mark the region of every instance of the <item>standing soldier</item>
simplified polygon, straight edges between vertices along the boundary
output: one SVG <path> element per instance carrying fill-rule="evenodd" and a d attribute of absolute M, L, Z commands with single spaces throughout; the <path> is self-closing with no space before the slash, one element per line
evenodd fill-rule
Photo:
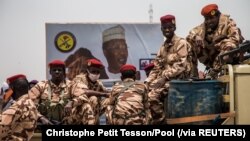
<path fill-rule="evenodd" d="M 215 4 L 209 4 L 202 8 L 201 13 L 204 17 L 205 21 L 200 25 L 192 29 L 187 37 L 187 41 L 191 43 L 192 47 L 192 49 L 195 53 L 195 54 L 201 63 L 205 65 L 209 70 L 208 76 L 212 78 L 217 78 L 217 76 L 221 69 L 221 67 L 218 56 L 226 52 L 238 47 L 238 46 L 244 39 L 241 35 L 240 31 L 233 19 L 231 19 L 229 15 L 225 15 L 221 13 L 218 9 L 218 6 Z M 226 56 L 222 59 L 226 62 L 231 62 L 230 57 Z M 196 66 L 198 60 L 197 59 L 195 63 Z"/>
<path fill-rule="evenodd" d="M 70 112 L 72 104 L 70 90 L 70 81 L 66 80 L 65 79 L 66 74 L 65 73 L 65 65 L 63 61 L 59 60 L 55 60 L 51 62 L 50 61 L 49 65 L 51 77 L 52 77 L 51 80 L 42 81 L 38 83 L 33 87 L 30 89 L 29 96 L 31 99 L 35 101 L 38 106 L 38 109 L 41 115 L 39 115 L 39 119 L 42 123 L 43 124 L 59 124 L 65 116 L 66 112 Z"/>
<path fill-rule="evenodd" d="M 95 59 L 89 59 L 87 63 L 87 71 L 86 73 L 82 73 L 76 76 L 72 81 L 72 92 L 76 94 L 75 95 L 87 96 L 90 102 L 93 112 L 94 112 L 95 120 L 94 124 L 99 124 L 99 118 L 104 111 L 108 99 L 102 99 L 102 95 L 103 97 L 107 97 L 108 95 L 107 91 L 108 92 L 99 79 L 101 70 L 104 66 L 103 65 L 99 60 Z M 74 102 L 76 106 L 78 105 L 77 101 L 81 102 L 81 99 L 78 99 L 78 101 L 76 97 L 76 99 Z M 72 115 L 74 115 L 78 113 L 79 112 L 73 112 L 76 113 Z"/>
<path fill-rule="evenodd" d="M 11 96 L 14 101 L 11 106 L 6 109 L 1 115 L 0 113 L 0 140 L 7 141 L 11 140 L 20 141 L 29 141 L 33 135 L 34 131 L 36 127 L 38 112 L 34 103 L 28 96 L 29 85 L 25 75 L 21 74 L 19 74 L 8 78 L 7 81 L 9 84 L 9 86 L 12 91 Z"/>
<path fill-rule="evenodd" d="M 149 94 L 149 98 L 150 108 L 153 120 L 152 124 L 164 124 L 165 122 L 164 104 L 164 100 L 167 95 L 169 87 L 169 81 L 175 79 L 184 79 L 190 77 L 190 61 L 191 59 L 189 55 L 190 47 L 186 40 L 175 35 L 176 26 L 175 21 L 175 17 L 172 15 L 166 15 L 161 18 L 161 28 L 162 32 L 166 39 L 158 52 L 157 56 L 154 62 L 154 67 L 149 76 L 144 82 L 149 86 L 151 90 Z"/>
<path fill-rule="evenodd" d="M 122 82 L 117 84 L 113 86 L 111 94 L 109 98 L 109 106 L 107 106 L 106 116 L 107 118 L 108 124 L 115 125 L 144 125 L 149 124 L 151 117 L 148 102 L 148 90 L 145 84 L 144 84 L 140 82 L 135 82 L 136 76 L 136 67 L 132 65 L 127 64 L 122 66 L 120 70 L 121 74 L 121 78 Z"/>

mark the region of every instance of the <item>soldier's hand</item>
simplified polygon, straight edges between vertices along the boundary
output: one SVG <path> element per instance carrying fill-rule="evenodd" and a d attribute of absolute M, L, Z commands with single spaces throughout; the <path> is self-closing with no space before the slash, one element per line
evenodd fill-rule
<path fill-rule="evenodd" d="M 196 36 L 195 39 L 196 46 L 203 47 L 203 40 L 200 36 Z"/>
<path fill-rule="evenodd" d="M 149 87 L 149 82 L 145 81 L 144 80 L 144 84 L 145 84 L 148 89 Z"/>
<path fill-rule="evenodd" d="M 109 93 L 102 93 L 102 96 L 105 97 L 109 97 Z"/>
<path fill-rule="evenodd" d="M 217 43 L 221 41 L 226 38 L 228 37 L 225 35 L 220 35 L 216 37 L 215 38 L 213 42 Z"/>
<path fill-rule="evenodd" d="M 66 116 L 70 115 L 73 105 L 73 101 L 69 101 L 64 108 L 64 111 L 65 115 L 68 115 Z"/>
<path fill-rule="evenodd" d="M 53 123 L 49 121 L 46 117 L 43 116 L 39 119 L 40 121 L 43 125 L 53 125 Z"/>

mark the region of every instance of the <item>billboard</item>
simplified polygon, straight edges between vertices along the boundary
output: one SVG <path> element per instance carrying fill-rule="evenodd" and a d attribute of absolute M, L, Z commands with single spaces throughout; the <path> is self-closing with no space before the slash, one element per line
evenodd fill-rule
<path fill-rule="evenodd" d="M 82 71 L 86 71 L 87 62 L 85 62 L 89 59 L 94 58 L 101 60 L 105 67 L 101 72 L 101 79 L 120 79 L 119 68 L 124 64 L 131 64 L 135 65 L 142 79 L 146 78 L 144 70 L 142 65 L 146 65 L 147 61 L 142 62 L 142 60 L 150 60 L 154 58 L 163 41 L 163 38 L 160 27 L 160 24 L 149 24 L 145 23 L 135 24 L 126 24 L 122 23 L 112 24 L 97 24 L 91 23 L 71 24 L 46 23 L 46 64 L 51 61 L 55 59 L 59 59 L 64 61 L 66 65 L 67 76 L 70 80 Z M 49 76 L 47 72 L 47 79 Z"/>

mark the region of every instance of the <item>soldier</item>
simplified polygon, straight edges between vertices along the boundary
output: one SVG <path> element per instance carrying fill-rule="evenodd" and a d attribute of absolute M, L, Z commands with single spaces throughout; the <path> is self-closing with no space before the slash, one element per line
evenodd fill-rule
<path fill-rule="evenodd" d="M 245 39 L 241 35 L 240 31 L 233 19 L 231 19 L 229 15 L 225 15 L 220 12 L 216 4 L 209 4 L 202 8 L 201 13 L 204 17 L 205 21 L 200 25 L 192 29 L 187 37 L 187 41 L 191 43 L 192 49 L 197 57 L 201 63 L 205 65 L 209 70 L 208 76 L 212 78 L 217 78 L 218 74 L 221 69 L 221 67 L 218 56 L 226 52 L 238 47 L 238 45 Z M 226 62 L 231 62 L 229 57 L 227 55 L 222 59 Z M 197 67 L 197 59 L 194 63 Z"/>
<path fill-rule="evenodd" d="M 135 82 L 136 76 L 136 67 L 132 65 L 126 64 L 120 68 L 122 82 L 118 83 L 113 86 L 111 94 L 109 98 L 109 104 L 107 107 L 106 115 L 108 123 L 108 124 L 115 125 L 144 125 L 149 124 L 151 117 L 148 102 L 148 90 L 145 84 L 144 84 L 140 82 Z"/>
<path fill-rule="evenodd" d="M 38 112 L 34 103 L 28 96 L 29 85 L 25 75 L 21 74 L 19 74 L 8 78 L 7 81 L 9 84 L 10 88 L 12 91 L 11 96 L 14 101 L 11 106 L 6 109 L 1 115 L 0 113 L 0 140 L 7 141 L 11 140 L 20 141 L 25 141 L 23 140 L 29 141 L 33 135 L 34 131 L 36 127 Z"/>
<path fill-rule="evenodd" d="M 148 77 L 151 71 L 154 67 L 154 63 L 151 63 L 149 64 L 144 67 L 144 71 L 145 71 L 147 77 Z"/>
<path fill-rule="evenodd" d="M 59 60 L 53 60 L 53 61 L 49 63 L 50 72 L 51 76 L 51 80 L 42 81 L 37 83 L 35 86 L 30 89 L 29 93 L 29 97 L 33 100 L 34 100 L 38 107 L 38 111 L 40 112 L 39 117 L 39 121 L 41 121 L 43 125 L 44 124 L 59 124 L 66 115 L 64 114 L 69 113 L 70 113 L 72 106 L 72 102 L 71 100 L 72 96 L 70 92 L 70 81 L 65 79 L 66 74 L 65 73 L 65 65 L 63 61 Z"/>
<path fill-rule="evenodd" d="M 87 96 L 89 100 L 94 113 L 95 119 L 94 125 L 95 124 L 99 124 L 99 118 L 100 116 L 104 111 L 105 106 L 107 102 L 107 99 L 102 99 L 102 97 L 108 97 L 108 90 L 104 87 L 102 83 L 99 79 L 100 75 L 100 70 L 104 67 L 102 63 L 99 60 L 95 59 L 89 59 L 87 62 L 87 69 L 86 73 L 82 73 L 78 75 L 72 80 L 73 86 L 72 90 L 76 95 Z M 78 106 L 77 101 L 81 102 L 81 99 L 76 100 L 74 101 L 76 106 L 77 104 Z"/>
<path fill-rule="evenodd" d="M 160 18 L 161 22 L 161 28 L 162 32 L 166 39 L 159 51 L 154 62 L 154 67 L 145 82 L 150 88 L 149 98 L 150 108 L 153 120 L 152 124 L 165 124 L 165 116 L 163 104 L 164 100 L 167 95 L 169 87 L 169 81 L 173 79 L 184 79 L 190 77 L 190 69 L 191 71 L 190 64 L 191 59 L 189 53 L 191 48 L 186 40 L 175 35 L 176 26 L 175 21 L 175 17 L 172 15 L 166 15 Z"/>

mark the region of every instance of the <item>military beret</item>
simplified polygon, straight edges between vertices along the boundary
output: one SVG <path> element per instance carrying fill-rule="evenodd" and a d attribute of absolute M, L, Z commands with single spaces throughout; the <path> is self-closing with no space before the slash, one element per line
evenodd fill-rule
<path fill-rule="evenodd" d="M 88 60 L 87 61 L 87 66 L 90 67 L 91 67 L 91 66 L 100 68 L 104 67 L 104 66 L 100 60 L 96 59 L 90 59 Z"/>
<path fill-rule="evenodd" d="M 162 16 L 160 19 L 161 23 L 163 24 L 164 23 L 168 23 L 169 22 L 173 24 L 175 24 L 175 16 L 171 15 L 164 15 L 166 16 Z"/>
<path fill-rule="evenodd" d="M 136 67 L 132 65 L 128 64 L 123 65 L 120 69 L 121 74 L 122 73 L 126 71 L 132 71 L 136 73 Z"/>
<path fill-rule="evenodd" d="M 6 82 L 10 85 L 12 83 L 16 80 L 22 78 L 26 79 L 26 76 L 22 74 L 19 74 L 12 76 L 8 78 L 7 78 Z"/>
<path fill-rule="evenodd" d="M 60 66 L 65 67 L 65 63 L 63 61 L 59 60 L 54 60 L 49 63 L 49 67 L 56 66 Z"/>
<path fill-rule="evenodd" d="M 145 71 L 150 70 L 154 67 L 154 63 L 149 63 L 151 64 L 146 65 L 144 68 Z"/>
<path fill-rule="evenodd" d="M 216 11 L 218 11 L 218 6 L 215 4 L 210 4 L 205 6 L 204 6 L 201 11 L 201 14 L 204 16 L 211 16 L 215 15 Z"/>

